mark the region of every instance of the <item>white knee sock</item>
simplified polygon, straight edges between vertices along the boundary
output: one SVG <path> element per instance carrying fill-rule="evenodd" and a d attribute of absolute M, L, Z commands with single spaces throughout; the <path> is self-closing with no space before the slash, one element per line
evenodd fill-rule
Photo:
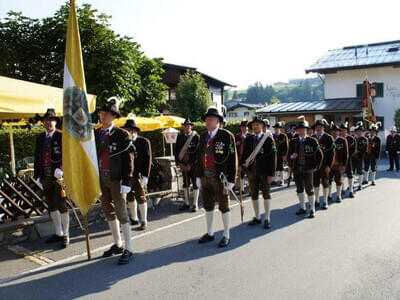
<path fill-rule="evenodd" d="M 121 238 L 120 231 L 119 221 L 116 219 L 112 221 L 108 221 L 108 224 L 114 240 L 114 244 L 118 246 L 118 247 L 122 247 L 122 242 Z"/>
<path fill-rule="evenodd" d="M 298 193 L 297 195 L 299 200 L 300 206 L 300 208 L 304 210 L 306 209 L 305 204 L 305 196 L 304 192 L 302 193 Z"/>
<path fill-rule="evenodd" d="M 360 174 L 359 177 L 359 186 L 362 186 L 363 178 L 363 174 Z"/>
<path fill-rule="evenodd" d="M 364 174 L 364 180 L 368 182 L 369 180 L 369 171 L 365 171 Z"/>
<path fill-rule="evenodd" d="M 139 204 L 139 209 L 141 218 L 141 222 L 145 223 L 146 225 L 147 223 L 147 202 L 143 204 Z"/>
<path fill-rule="evenodd" d="M 189 188 L 184 188 L 184 201 L 185 205 L 189 205 L 189 200 L 190 196 L 189 192 Z"/>
<path fill-rule="evenodd" d="M 308 199 L 310 206 L 310 210 L 313 212 L 315 212 L 315 195 L 308 195 Z"/>
<path fill-rule="evenodd" d="M 341 192 L 342 188 L 341 189 L 342 185 L 336 184 L 337 199 L 342 200 Z"/>
<path fill-rule="evenodd" d="M 69 237 L 69 229 L 70 219 L 68 211 L 65 213 L 61 214 L 62 225 L 63 229 L 64 237 L 65 235 L 68 239 Z"/>
<path fill-rule="evenodd" d="M 56 235 L 61 236 L 63 236 L 62 224 L 60 211 L 58 210 L 50 212 L 50 214 L 53 224 L 55 228 L 55 231 Z"/>
<path fill-rule="evenodd" d="M 348 178 L 348 184 L 350 193 L 351 192 L 353 192 L 353 188 L 354 180 L 353 178 Z"/>
<path fill-rule="evenodd" d="M 372 172 L 372 182 L 375 182 L 376 176 L 376 172 Z"/>
<path fill-rule="evenodd" d="M 128 202 L 128 206 L 130 213 L 131 219 L 135 221 L 139 220 L 138 219 L 137 210 L 137 202 L 135 201 L 131 202 Z"/>
<path fill-rule="evenodd" d="M 193 192 L 193 197 L 194 195 L 193 202 L 193 206 L 196 208 L 198 208 L 198 203 L 199 193 L 199 189 L 194 189 Z"/>
<path fill-rule="evenodd" d="M 251 199 L 253 200 L 251 200 L 255 214 L 255 216 L 259 221 L 260 217 L 260 206 L 259 199 L 255 200 Z"/>
<path fill-rule="evenodd" d="M 208 235 L 213 236 L 214 234 L 214 217 L 215 213 L 213 209 L 212 211 L 206 211 L 206 219 L 207 231 Z"/>
<path fill-rule="evenodd" d="M 242 178 L 240 179 L 241 183 L 242 192 L 244 192 L 245 186 L 244 188 L 245 182 L 244 178 Z"/>
<path fill-rule="evenodd" d="M 230 234 L 231 216 L 231 212 L 227 212 L 223 214 L 222 213 L 222 217 L 224 228 L 224 238 L 225 236 L 228 240 L 230 238 Z"/>
<path fill-rule="evenodd" d="M 329 189 L 327 188 L 323 188 L 323 205 L 328 205 L 328 199 Z"/>
<path fill-rule="evenodd" d="M 319 204 L 319 195 L 320 187 L 314 187 L 315 200 L 317 204 L 318 202 Z"/>
<path fill-rule="evenodd" d="M 131 252 L 133 252 L 132 247 L 131 234 L 131 230 L 129 222 L 126 223 L 121 225 L 124 238 L 125 245 L 125 249 Z"/>
<path fill-rule="evenodd" d="M 270 221 L 270 217 L 271 203 L 271 199 L 264 199 L 264 203 L 265 215 L 265 219 L 269 221 Z"/>

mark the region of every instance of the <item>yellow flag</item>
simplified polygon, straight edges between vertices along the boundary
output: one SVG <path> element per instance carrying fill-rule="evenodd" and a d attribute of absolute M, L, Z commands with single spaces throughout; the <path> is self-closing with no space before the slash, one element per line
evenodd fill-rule
<path fill-rule="evenodd" d="M 64 91 L 63 102 L 63 129 L 62 142 L 64 179 L 68 195 L 79 207 L 84 216 L 88 212 L 90 205 L 94 203 L 100 194 L 99 177 L 96 148 L 94 137 L 94 133 L 88 106 L 84 73 L 81 47 L 78 23 L 76 13 L 75 0 L 71 0 L 67 32 L 63 87 Z"/>

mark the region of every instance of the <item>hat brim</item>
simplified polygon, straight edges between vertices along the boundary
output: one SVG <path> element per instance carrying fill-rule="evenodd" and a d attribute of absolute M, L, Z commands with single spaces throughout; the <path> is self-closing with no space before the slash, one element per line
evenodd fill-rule
<path fill-rule="evenodd" d="M 206 113 L 208 114 L 203 115 L 202 120 L 205 121 L 206 117 L 211 116 L 217 117 L 219 119 L 220 123 L 223 123 L 223 117 L 221 115 L 210 113 Z"/>
<path fill-rule="evenodd" d="M 266 125 L 264 121 L 260 121 L 258 120 L 256 121 L 252 121 L 248 123 L 248 128 L 252 128 L 253 123 L 259 123 L 263 125 L 263 127 L 266 127 Z"/>
<path fill-rule="evenodd" d="M 121 116 L 120 113 L 116 112 L 104 107 L 101 108 L 97 111 L 102 112 L 100 111 L 109 112 L 111 113 L 118 118 L 122 117 Z"/>
<path fill-rule="evenodd" d="M 140 128 L 136 126 L 124 126 L 120 128 L 127 129 L 135 130 L 139 132 L 140 130 Z"/>
<path fill-rule="evenodd" d="M 187 126 L 188 125 L 193 126 L 194 124 L 190 122 L 191 123 L 181 123 L 182 126 Z"/>
<path fill-rule="evenodd" d="M 55 116 L 44 116 L 39 119 L 42 121 L 46 120 L 44 119 L 48 119 L 55 120 L 56 122 L 60 122 L 61 119 L 59 117 Z"/>

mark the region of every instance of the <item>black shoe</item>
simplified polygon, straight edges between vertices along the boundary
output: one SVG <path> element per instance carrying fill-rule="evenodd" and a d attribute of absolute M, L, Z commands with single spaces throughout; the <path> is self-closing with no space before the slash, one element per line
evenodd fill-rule
<path fill-rule="evenodd" d="M 227 247 L 230 243 L 230 239 L 229 239 L 225 237 L 223 237 L 220 241 L 218 245 L 218 248 L 222 248 Z"/>
<path fill-rule="evenodd" d="M 135 219 L 130 218 L 130 224 L 133 226 L 139 225 L 139 221 L 137 220 L 133 220 Z"/>
<path fill-rule="evenodd" d="M 361 191 L 362 188 L 361 185 L 360 185 L 357 190 L 360 191 Z"/>
<path fill-rule="evenodd" d="M 190 211 L 193 213 L 198 211 L 198 208 L 196 206 L 192 206 Z"/>
<path fill-rule="evenodd" d="M 256 218 L 255 216 L 248 224 L 250 226 L 254 226 L 260 224 L 261 224 L 261 220 Z"/>
<path fill-rule="evenodd" d="M 314 212 L 312 211 L 310 211 L 308 217 L 309 218 L 314 218 Z"/>
<path fill-rule="evenodd" d="M 367 185 L 368 183 L 368 181 L 364 180 L 362 183 L 362 185 Z"/>
<path fill-rule="evenodd" d="M 331 202 L 332 201 L 332 197 L 330 196 L 327 197 L 328 202 Z"/>
<path fill-rule="evenodd" d="M 65 236 L 64 235 L 63 240 L 62 248 L 67 248 L 69 246 L 70 242 L 70 241 L 69 237 Z"/>
<path fill-rule="evenodd" d="M 272 181 L 271 184 L 271 186 L 273 186 L 277 185 L 277 182 L 276 181 Z"/>
<path fill-rule="evenodd" d="M 343 201 L 339 198 L 337 198 L 336 201 L 336 203 L 341 203 Z"/>
<path fill-rule="evenodd" d="M 114 255 L 117 255 L 123 253 L 123 249 L 122 247 L 118 247 L 118 246 L 114 244 L 114 245 L 111 246 L 111 248 L 103 253 L 103 257 L 110 257 Z"/>
<path fill-rule="evenodd" d="M 354 198 L 354 193 L 352 192 L 350 192 L 349 195 L 350 198 Z"/>
<path fill-rule="evenodd" d="M 128 250 L 125 249 L 119 259 L 118 262 L 120 265 L 127 264 L 133 259 L 133 253 Z"/>
<path fill-rule="evenodd" d="M 315 202 L 315 208 L 320 208 L 320 202 Z"/>
<path fill-rule="evenodd" d="M 178 209 L 181 211 L 187 210 L 191 207 L 189 205 L 185 204 L 184 204 Z"/>
<path fill-rule="evenodd" d="M 198 240 L 198 243 L 202 244 L 214 241 L 215 240 L 215 236 L 213 235 L 214 236 L 210 236 L 208 233 L 204 235 Z"/>
<path fill-rule="evenodd" d="M 324 204 L 322 207 L 323 210 L 327 210 L 328 209 L 328 205 Z"/>
<path fill-rule="evenodd" d="M 301 215 L 306 214 L 306 210 L 305 210 L 301 208 L 296 212 L 296 215 Z"/>
<path fill-rule="evenodd" d="M 395 171 L 391 168 L 390 168 L 385 171 Z M 397 169 L 397 171 L 398 171 L 398 170 Z"/>
<path fill-rule="evenodd" d="M 374 181 L 372 181 L 371 185 L 374 186 L 376 185 Z"/>
<path fill-rule="evenodd" d="M 139 228 L 137 229 L 141 231 L 148 229 L 147 228 L 147 223 L 146 222 L 142 222 Z"/>
<path fill-rule="evenodd" d="M 52 235 L 48 238 L 47 238 L 45 242 L 48 243 L 53 243 L 62 242 L 64 241 L 64 237 L 63 236 L 59 236 L 55 234 Z"/>
<path fill-rule="evenodd" d="M 267 229 L 271 228 L 271 224 L 269 220 L 264 220 L 264 228 Z"/>

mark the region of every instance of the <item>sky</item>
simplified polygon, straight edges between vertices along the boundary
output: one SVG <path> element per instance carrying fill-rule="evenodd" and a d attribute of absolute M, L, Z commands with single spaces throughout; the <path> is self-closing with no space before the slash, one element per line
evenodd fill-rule
<path fill-rule="evenodd" d="M 165 62 L 195 67 L 200 71 L 241 88 L 245 88 L 257 81 L 267 84 L 306 76 L 304 70 L 321 57 L 330 49 L 340 48 L 344 46 L 373 43 L 400 39 L 399 0 L 360 1 L 356 0 L 282 0 L 276 1 L 258 0 L 78 0 L 76 4 L 89 3 L 100 11 L 112 16 L 111 27 L 115 32 L 132 37 L 142 46 L 142 50 L 148 57 L 163 57 Z M 32 18 L 50 17 L 65 1 L 61 0 L 0 0 L 0 18 L 4 18 L 9 10 L 20 11 Z M 316 76 L 312 74 L 307 77 Z"/>

